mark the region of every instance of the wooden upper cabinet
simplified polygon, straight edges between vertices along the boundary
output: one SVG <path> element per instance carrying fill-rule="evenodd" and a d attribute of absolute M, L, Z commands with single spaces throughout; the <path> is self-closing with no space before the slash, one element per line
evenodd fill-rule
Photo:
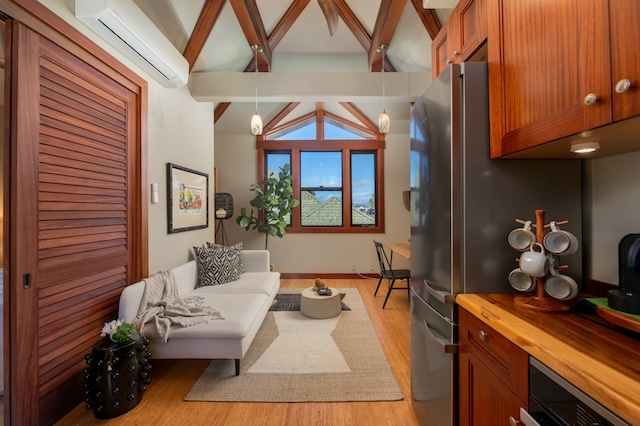
<path fill-rule="evenodd" d="M 622 0 L 610 1 L 611 45 L 612 83 L 614 88 L 613 95 L 613 115 L 615 121 L 635 116 L 640 114 L 640 2 L 634 0 L 620 1 Z"/>
<path fill-rule="evenodd" d="M 451 63 L 458 63 L 469 60 L 479 49 L 487 38 L 487 23 L 485 0 L 461 0 L 432 42 L 431 52 L 432 56 L 432 75 L 434 79 Z"/>
<path fill-rule="evenodd" d="M 444 24 L 434 39 L 432 40 L 431 49 L 432 79 L 434 79 L 445 69 L 446 69 L 451 62 L 449 48 L 450 42 L 449 38 L 450 32 L 449 23 L 451 18 Z"/>
<path fill-rule="evenodd" d="M 542 2 L 535 0 L 503 0 L 487 3 L 491 138 L 491 154 L 493 158 L 505 156 L 629 117 L 640 114 L 638 83 L 639 61 L 637 53 L 640 48 L 639 12 L 640 6 L 636 0 L 591 0 L 564 0 L 560 2 Z M 632 86 L 625 92 L 620 94 L 615 91 L 616 82 L 627 78 Z"/>

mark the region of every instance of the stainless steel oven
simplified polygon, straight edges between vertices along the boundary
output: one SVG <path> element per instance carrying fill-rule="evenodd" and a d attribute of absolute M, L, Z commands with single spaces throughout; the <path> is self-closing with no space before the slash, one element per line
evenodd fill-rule
<path fill-rule="evenodd" d="M 530 357 L 529 370 L 529 411 L 521 410 L 521 423 L 527 426 L 604 426 L 631 425 L 626 422 L 571 384 L 535 358 Z"/>

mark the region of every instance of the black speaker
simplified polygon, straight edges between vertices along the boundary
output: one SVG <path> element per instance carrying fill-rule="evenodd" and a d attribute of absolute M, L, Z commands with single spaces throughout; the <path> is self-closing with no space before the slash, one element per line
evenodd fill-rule
<path fill-rule="evenodd" d="M 633 314 L 640 314 L 640 234 L 628 234 L 621 239 L 618 249 L 619 261 L 619 289 L 608 291 L 608 297 L 609 306 L 614 309 Z"/>
<path fill-rule="evenodd" d="M 230 219 L 233 215 L 233 198 L 231 194 L 227 193 L 220 193 L 216 192 L 215 195 L 215 215 L 216 219 Z"/>

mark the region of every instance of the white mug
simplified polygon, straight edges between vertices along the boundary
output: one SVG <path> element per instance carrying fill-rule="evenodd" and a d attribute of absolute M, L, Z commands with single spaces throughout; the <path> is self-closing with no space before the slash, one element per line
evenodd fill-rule
<path fill-rule="evenodd" d="M 534 289 L 536 285 L 536 279 L 524 273 L 520 268 L 516 268 L 509 273 L 508 279 L 511 286 L 516 290 L 522 292 L 526 292 L 530 291 Z"/>
<path fill-rule="evenodd" d="M 548 251 L 554 254 L 561 255 L 569 255 L 573 254 L 577 251 L 579 244 L 576 236 L 569 232 L 560 229 L 553 220 L 550 224 L 551 230 L 550 232 L 546 234 L 543 240 L 543 244 Z"/>
<path fill-rule="evenodd" d="M 532 243 L 529 250 L 522 253 L 520 257 L 520 263 L 519 261 L 520 268 L 524 273 L 533 277 L 544 277 L 547 273 L 549 269 L 549 260 L 541 243 Z"/>
<path fill-rule="evenodd" d="M 511 246 L 516 250 L 523 251 L 530 247 L 532 243 L 536 242 L 536 238 L 535 233 L 531 231 L 532 221 L 527 221 L 522 228 L 517 228 L 512 230 L 508 236 L 508 241 Z"/>
<path fill-rule="evenodd" d="M 556 299 L 564 301 L 573 299 L 577 296 L 579 289 L 578 285 L 574 279 L 566 275 L 559 274 L 548 277 L 545 283 L 545 290 L 548 295 Z"/>

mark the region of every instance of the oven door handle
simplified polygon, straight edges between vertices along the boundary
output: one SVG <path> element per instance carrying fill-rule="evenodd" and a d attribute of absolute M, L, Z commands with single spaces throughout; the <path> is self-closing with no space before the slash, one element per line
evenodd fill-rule
<path fill-rule="evenodd" d="M 437 344 L 438 344 L 444 353 L 449 353 L 453 354 L 458 352 L 458 344 L 451 343 L 450 341 L 443 337 L 435 333 L 435 331 L 431 328 L 426 320 L 423 320 L 424 326 L 427 333 L 428 337 Z"/>
<path fill-rule="evenodd" d="M 516 423 L 511 423 L 514 425 L 522 424 L 526 426 L 541 426 L 525 409 L 521 407 L 520 410 L 520 419 L 519 423 L 516 419 Z M 510 421 L 514 418 L 512 417 L 511 416 Z"/>

